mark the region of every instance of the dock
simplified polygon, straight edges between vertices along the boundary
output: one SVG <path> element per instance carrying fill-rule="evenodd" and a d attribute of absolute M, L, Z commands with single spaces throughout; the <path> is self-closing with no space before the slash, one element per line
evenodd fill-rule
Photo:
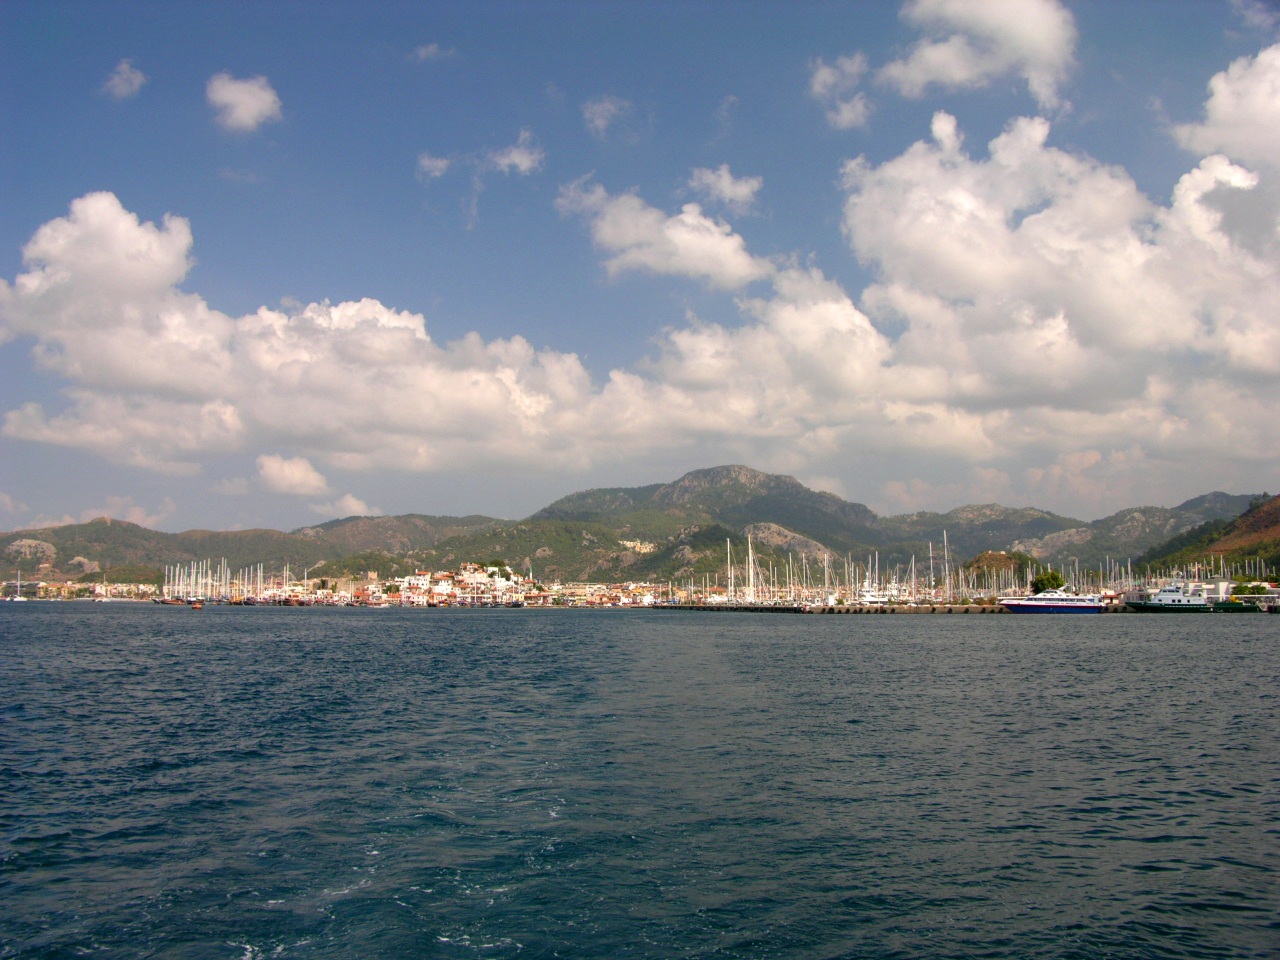
<path fill-rule="evenodd" d="M 844 615 L 879 615 L 900 614 L 904 615 L 941 614 L 1007 615 L 1011 612 L 997 604 L 897 604 L 805 606 L 799 605 L 741 604 L 715 603 L 711 604 L 656 604 L 650 609 L 661 610 L 680 610 L 701 612 L 819 614 Z M 1103 608 L 1099 613 L 1133 613 L 1132 609 L 1123 604 L 1116 604 Z"/>

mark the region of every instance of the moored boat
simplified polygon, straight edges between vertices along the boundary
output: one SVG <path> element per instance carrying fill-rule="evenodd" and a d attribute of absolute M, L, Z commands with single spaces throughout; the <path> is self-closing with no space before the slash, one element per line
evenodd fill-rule
<path fill-rule="evenodd" d="M 1215 605 L 1205 593 L 1203 585 L 1180 582 L 1173 582 L 1163 586 L 1146 600 L 1127 599 L 1126 604 L 1132 611 L 1144 613 L 1215 613 Z"/>
<path fill-rule="evenodd" d="M 13 602 L 24 602 L 28 599 L 22 595 L 22 584 L 20 567 L 17 570 L 17 579 L 15 593 L 13 597 L 6 597 L 3 599 Z"/>
<path fill-rule="evenodd" d="M 1242 600 L 1232 597 L 1227 599 L 1213 602 L 1214 612 L 1248 612 L 1252 613 L 1263 612 L 1263 608 L 1258 602 Z"/>
<path fill-rule="evenodd" d="M 998 599 L 998 604 L 1013 613 L 1101 613 L 1107 604 L 1099 595 L 1088 595 L 1072 594 L 1059 590 L 1051 589 L 1031 596 L 1021 597 L 1002 597 Z"/>

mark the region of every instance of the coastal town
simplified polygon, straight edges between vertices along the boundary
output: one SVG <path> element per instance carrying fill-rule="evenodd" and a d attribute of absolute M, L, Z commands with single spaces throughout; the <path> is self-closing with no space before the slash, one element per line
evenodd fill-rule
<path fill-rule="evenodd" d="M 1009 580 L 980 582 L 978 578 L 950 568 L 907 577 L 881 576 L 876 566 L 847 566 L 841 575 L 828 566 L 799 580 L 794 570 L 761 569 L 749 559 L 740 568 L 727 564 L 722 576 L 677 582 L 544 582 L 500 564 L 463 563 L 453 570 L 420 570 L 402 577 L 380 578 L 374 570 L 362 576 L 326 577 L 282 570 L 269 573 L 262 564 L 232 573 L 225 561 L 166 566 L 162 583 L 112 582 L 105 572 L 97 582 L 13 581 L 4 584 L 3 599 L 149 603 L 200 608 L 206 605 L 381 608 L 674 607 L 712 610 L 846 613 L 885 612 L 1280 612 L 1280 584 L 1259 577 L 1245 582 L 1220 571 L 1197 568 L 1170 576 L 1138 576 L 1117 566 L 1110 582 L 1101 585 L 1077 574 L 1071 582 L 1050 570 L 1033 580 L 1030 569 L 1021 588 Z"/>
<path fill-rule="evenodd" d="M 17 596 L 43 600 L 113 602 L 129 601 L 181 605 L 216 603 L 246 606 L 281 606 L 436 607 L 613 606 L 655 603 L 664 589 L 647 583 L 555 583 L 546 585 L 503 566 L 464 563 L 450 571 L 417 571 L 412 575 L 382 580 L 372 571 L 361 577 L 313 577 L 304 572 L 295 576 L 287 566 L 280 572 L 268 573 L 261 565 L 231 575 L 224 563 L 205 562 L 166 567 L 164 583 L 112 582 L 105 573 L 97 582 L 11 581 L 3 587 L 6 600 Z"/>

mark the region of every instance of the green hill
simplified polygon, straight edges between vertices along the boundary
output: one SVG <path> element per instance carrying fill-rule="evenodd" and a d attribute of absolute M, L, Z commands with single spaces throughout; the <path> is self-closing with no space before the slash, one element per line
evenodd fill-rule
<path fill-rule="evenodd" d="M 1158 548 L 1172 538 L 1210 522 L 1231 520 L 1247 509 L 1254 496 L 1215 492 L 1194 498 L 1172 508 L 1148 506 L 1126 509 L 1088 524 L 1078 524 L 1038 538 L 1021 538 L 1013 542 L 1012 548 L 1031 554 L 1038 559 L 1060 563 L 1077 559 L 1082 565 L 1093 566 L 1109 557 L 1114 560 L 1136 558 Z"/>
<path fill-rule="evenodd" d="M 86 523 L 63 525 L 0 535 L 0 544 L 7 569 L 22 565 L 30 572 L 51 579 L 59 576 L 76 577 L 91 572 L 130 565 L 157 567 L 223 557 L 233 569 L 265 560 L 274 564 L 308 565 L 339 557 L 341 552 L 332 546 L 273 530 L 256 530 L 225 532 L 193 530 L 180 533 L 168 533 L 151 530 L 126 521 L 101 518 Z"/>
<path fill-rule="evenodd" d="M 103 518 L 80 524 L 71 524 L 0 534 L 0 568 L 11 577 L 19 566 L 31 576 L 47 579 L 71 578 L 129 565 L 162 567 L 224 558 L 232 571 L 263 562 L 271 570 L 315 568 L 371 549 L 402 555 L 452 536 L 457 536 L 498 522 L 491 518 L 475 517 L 460 518 L 411 515 L 401 518 L 391 517 L 349 518 L 289 533 L 266 529 L 235 531 L 194 530 L 176 533 L 154 531 L 126 521 Z"/>
<path fill-rule="evenodd" d="M 1196 563 L 1224 562 L 1229 568 L 1233 564 L 1243 570 L 1246 566 L 1256 574 L 1259 570 L 1257 561 L 1261 561 L 1268 571 L 1280 570 L 1280 496 L 1272 497 L 1264 494 L 1255 498 L 1244 512 L 1231 519 L 1212 519 L 1176 535 L 1135 558 L 1134 565 L 1156 569 L 1170 569 Z"/>
<path fill-rule="evenodd" d="M 723 568 L 725 539 L 742 552 L 749 532 L 765 567 L 801 562 L 878 563 L 882 571 L 943 554 L 944 538 L 952 560 L 962 561 L 986 552 L 1023 552 L 1041 563 L 1095 565 L 1105 557 L 1120 561 L 1138 556 L 1204 524 L 1218 524 L 1191 537 L 1226 532 L 1226 524 L 1249 506 L 1252 497 L 1212 492 L 1172 508 L 1134 507 L 1090 523 L 1031 508 L 1009 508 L 994 504 L 964 506 L 945 513 L 924 512 L 881 518 L 864 505 L 806 487 L 793 477 L 769 474 L 739 464 L 690 471 L 673 482 L 582 491 L 565 496 L 521 521 L 411 514 L 391 517 L 349 517 L 285 533 L 276 530 L 159 532 L 109 519 L 0 535 L 0 557 L 10 576 L 19 564 L 31 578 L 72 577 L 130 564 L 154 567 L 225 558 L 232 571 L 260 563 L 275 571 L 286 565 L 320 575 L 373 570 L 399 572 L 497 560 L 549 580 L 657 580 L 704 576 Z"/>
<path fill-rule="evenodd" d="M 401 555 L 433 546 L 445 539 L 474 533 L 501 522 L 493 518 L 480 516 L 457 517 L 408 514 L 399 516 L 349 517 L 295 530 L 293 534 L 333 548 L 343 556 L 373 550 L 382 550 Z"/>

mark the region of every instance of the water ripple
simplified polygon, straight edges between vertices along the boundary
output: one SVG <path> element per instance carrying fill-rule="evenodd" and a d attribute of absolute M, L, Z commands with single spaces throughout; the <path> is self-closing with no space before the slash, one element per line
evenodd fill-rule
<path fill-rule="evenodd" d="M 75 604 L 11 605 L 0 622 L 0 957 L 361 958 L 1033 958 L 1259 958 L 1276 956 L 1280 726 L 1275 707 L 1280 668 L 1274 618 L 990 618 L 757 618 L 634 612 L 187 609 Z"/>

